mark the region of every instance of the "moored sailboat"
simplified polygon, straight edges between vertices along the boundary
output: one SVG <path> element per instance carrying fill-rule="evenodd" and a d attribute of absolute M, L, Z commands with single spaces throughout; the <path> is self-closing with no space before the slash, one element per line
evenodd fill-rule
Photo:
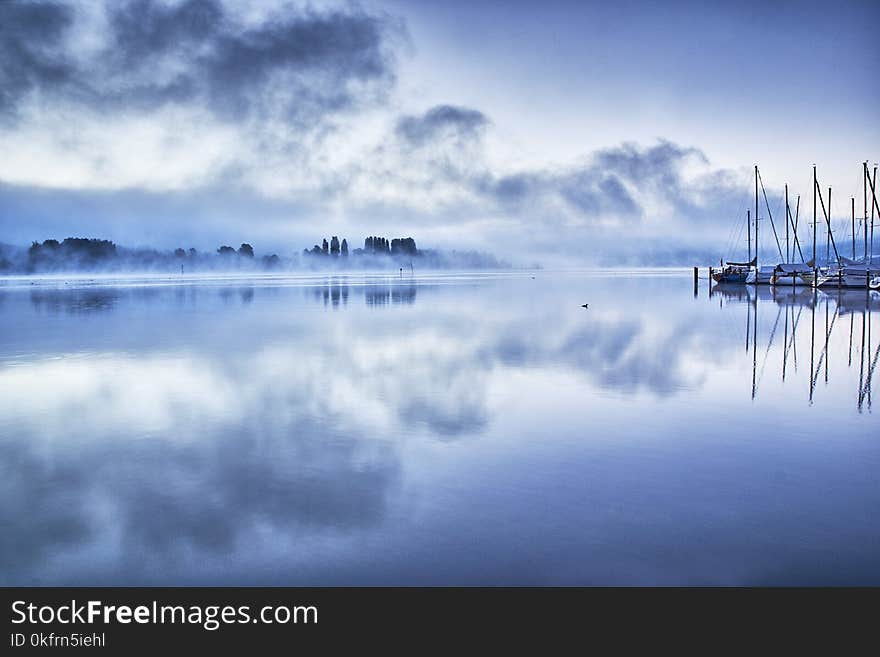
<path fill-rule="evenodd" d="M 713 271 L 712 278 L 718 283 L 728 283 L 745 284 L 747 281 L 756 263 L 756 257 L 749 262 L 745 263 L 739 262 L 728 262 L 721 270 Z"/>

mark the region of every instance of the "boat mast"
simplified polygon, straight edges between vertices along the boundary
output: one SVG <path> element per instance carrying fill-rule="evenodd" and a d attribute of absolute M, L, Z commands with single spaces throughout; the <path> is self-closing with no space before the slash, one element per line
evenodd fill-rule
<path fill-rule="evenodd" d="M 863 184 L 864 206 L 863 228 L 864 234 L 863 236 L 864 240 L 864 258 L 867 265 L 868 241 L 868 230 L 867 226 L 868 214 L 867 191 L 867 160 L 863 164 Z"/>
<path fill-rule="evenodd" d="M 800 245 L 797 231 L 799 226 L 799 211 L 800 195 L 798 195 L 796 203 L 796 213 L 794 218 L 792 221 L 792 231 L 794 244 L 798 251 L 802 263 L 805 261 L 802 253 L 801 245 Z M 792 251 L 792 259 L 793 257 L 793 249 Z"/>
<path fill-rule="evenodd" d="M 824 218 L 826 222 L 827 237 L 830 247 L 833 247 L 835 258 L 840 265 L 840 254 L 833 236 L 830 214 L 830 204 L 827 208 L 817 184 L 814 193 L 818 191 L 818 196 L 822 209 Z M 826 260 L 826 266 L 830 256 L 830 252 L 829 250 Z M 831 189 L 829 186 L 829 202 Z"/>
<path fill-rule="evenodd" d="M 789 251 L 789 216 L 790 214 L 789 209 L 788 186 L 786 182 L 785 187 L 785 202 L 786 222 L 785 220 L 786 228 L 786 255 L 785 253 L 786 262 L 790 262 Z"/>
<path fill-rule="evenodd" d="M 755 218 L 755 262 L 756 282 L 757 284 L 758 261 L 758 251 L 759 249 L 758 232 L 758 167 L 759 166 L 755 165 L 755 211 L 756 209 Z"/>
<path fill-rule="evenodd" d="M 831 187 L 829 187 L 829 203 L 828 210 L 826 214 L 827 225 L 826 240 L 826 265 L 830 259 L 830 251 L 831 229 L 830 221 L 831 207 Z"/>
<path fill-rule="evenodd" d="M 872 185 L 872 198 L 873 202 L 871 210 L 870 246 L 870 252 L 872 265 L 874 258 L 873 238 L 874 216 L 874 210 L 877 203 L 876 193 L 877 165 L 874 166 Z"/>
<path fill-rule="evenodd" d="M 748 251 L 748 262 L 751 263 L 751 227 L 750 210 L 747 209 L 747 229 Z"/>
<path fill-rule="evenodd" d="M 856 239 L 855 228 L 855 196 L 851 197 L 852 213 L 851 235 L 852 239 L 852 255 L 853 261 L 855 258 Z"/>
<path fill-rule="evenodd" d="M 817 190 L 816 171 L 816 166 L 814 163 L 813 168 L 813 242 L 812 253 L 813 267 L 816 268 L 816 257 L 817 221 L 816 191 Z"/>

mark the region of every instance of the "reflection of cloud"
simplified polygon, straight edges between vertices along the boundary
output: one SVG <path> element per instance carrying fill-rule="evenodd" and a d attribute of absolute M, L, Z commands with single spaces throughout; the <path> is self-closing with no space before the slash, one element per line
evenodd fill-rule
<path fill-rule="evenodd" d="M 9 584 L 15 578 L 22 577 L 25 581 L 30 577 L 29 568 L 36 566 L 54 550 L 63 550 L 68 546 L 80 544 L 88 540 L 92 534 L 88 495 L 81 494 L 87 489 L 90 479 L 90 469 L 80 467 L 80 463 L 46 458 L 25 435 L 13 440 L 5 440 L 0 445 L 0 523 L 3 529 L 0 533 L 0 584 Z"/>
<path fill-rule="evenodd" d="M 35 353 L 0 369 L 0 426 L 8 428 L 0 445 L 0 521 L 11 529 L 0 537 L 0 571 L 5 582 L 31 582 L 39 572 L 58 581 L 87 579 L 89 563 L 104 573 L 116 567 L 120 579 L 151 581 L 191 568 L 204 573 L 203 561 L 241 563 L 253 546 L 288 546 L 298 556 L 308 546 L 330 544 L 383 525 L 402 474 L 398 441 L 414 434 L 445 441 L 481 435 L 497 420 L 492 387 L 510 374 L 536 368 L 576 375 L 588 386 L 632 395 L 644 390 L 663 397 L 702 380 L 720 348 L 712 324 L 669 318 L 661 305 L 620 313 L 600 302 L 588 313 L 561 312 L 548 321 L 520 296 L 514 304 L 505 289 L 472 295 L 469 287 L 432 285 L 364 285 L 340 282 L 308 289 L 260 288 L 247 312 L 232 312 L 215 288 L 156 287 L 144 293 L 124 288 L 102 314 L 47 316 L 31 303 L 29 292 L 7 293 L 11 309 L 0 320 L 15 330 L 0 333 L 0 354 L 12 343 L 15 353 Z M 379 294 L 391 302 L 395 286 L 416 304 L 413 308 L 372 312 L 362 303 L 342 304 L 343 294 Z M 338 290 L 340 312 L 308 312 L 313 294 L 332 303 Z M 64 289 L 53 292 L 58 307 L 76 306 L 83 291 Z M 131 329 L 146 313 L 152 323 L 142 341 L 132 341 Z M 64 343 L 51 338 L 62 324 L 71 331 Z M 540 290 L 541 301 L 557 308 L 552 291 Z M 237 283 L 228 287 L 236 301 L 244 290 Z"/>
<path fill-rule="evenodd" d="M 223 554 L 247 549 L 249 535 L 265 527 L 284 534 L 349 532 L 381 522 L 389 489 L 397 479 L 399 467 L 394 444 L 359 437 L 357 418 L 342 418 L 339 424 L 351 427 L 330 437 L 316 417 L 333 414 L 333 409 L 316 413 L 311 396 L 318 392 L 300 379 L 287 386 L 273 376 L 235 379 L 236 373 L 199 360 L 104 358 L 63 362 L 45 361 L 0 372 L 4 400 L 0 422 L 17 420 L 17 436 L 0 444 L 4 493 L 0 508 L 5 530 L 0 541 L 0 568 L 4 581 L 28 581 L 34 568 L 55 556 L 89 550 L 93 541 L 117 541 L 120 558 L 140 562 L 136 570 L 184 559 L 190 554 Z M 254 363 L 261 368 L 271 357 Z M 44 394 L 51 380 L 51 395 Z"/>

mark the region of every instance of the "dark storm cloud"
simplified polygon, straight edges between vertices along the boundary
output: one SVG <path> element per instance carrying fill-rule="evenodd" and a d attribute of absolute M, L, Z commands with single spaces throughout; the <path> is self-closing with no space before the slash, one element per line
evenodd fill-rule
<path fill-rule="evenodd" d="M 655 151 L 665 146 L 652 147 L 641 151 L 631 150 L 629 162 L 630 168 L 608 166 L 604 159 L 622 154 L 633 147 L 623 146 L 619 149 L 601 151 L 586 164 L 562 170 L 546 169 L 526 171 L 498 177 L 485 174 L 472 182 L 478 192 L 508 209 L 532 209 L 541 202 L 554 201 L 563 203 L 576 215 L 585 218 L 596 218 L 609 214 L 625 217 L 640 217 L 645 212 L 637 197 L 647 181 L 635 172 L 647 162 L 656 161 L 656 169 L 650 171 L 650 180 L 661 176 L 675 182 L 675 187 L 681 187 L 678 171 L 684 159 L 659 160 Z"/>
<path fill-rule="evenodd" d="M 661 140 L 656 145 L 646 149 L 631 143 L 626 143 L 617 147 L 600 150 L 594 155 L 595 164 L 601 169 L 621 175 L 630 180 L 662 181 L 666 184 L 674 184 L 680 179 L 679 170 L 682 163 L 692 157 L 703 163 L 708 163 L 706 156 L 698 149 L 690 147 L 683 147 L 666 140 Z"/>
<path fill-rule="evenodd" d="M 204 107 L 222 119 L 235 120 L 252 116 L 277 115 L 290 121 L 311 123 L 324 114 L 348 108 L 367 96 L 383 94 L 393 81 L 393 57 L 389 45 L 399 28 L 395 22 L 354 9 L 324 12 L 286 9 L 256 24 L 244 24 L 218 0 L 189 0 L 168 4 L 152 0 L 135 0 L 108 3 L 104 46 L 91 54 L 82 54 L 66 42 L 81 8 L 66 3 L 13 1 L 0 3 L 0 52 L 3 56 L 0 68 L 3 94 L 0 109 L 8 118 L 32 92 L 45 101 L 61 101 L 99 111 L 149 111 L 171 103 Z"/>
<path fill-rule="evenodd" d="M 739 207 L 743 191 L 735 175 L 731 171 L 709 170 L 694 179 L 685 178 L 684 171 L 691 163 L 706 168 L 709 163 L 703 152 L 695 148 L 680 146 L 664 139 L 651 146 L 643 146 L 627 143 L 593 152 L 583 164 L 563 169 L 546 168 L 526 170 L 506 175 L 497 176 L 487 169 L 470 179 L 469 183 L 478 194 L 508 211 L 532 211 L 551 208 L 551 212 L 560 206 L 566 207 L 573 216 L 586 220 L 601 219 L 609 216 L 630 219 L 644 217 L 651 202 L 659 201 L 671 207 L 677 215 L 702 222 L 707 215 L 705 188 L 713 189 L 711 204 Z M 708 213 L 715 220 L 719 214 Z"/>
<path fill-rule="evenodd" d="M 438 139 L 450 138 L 467 140 L 477 138 L 489 124 L 488 118 L 481 112 L 474 109 L 449 105 L 440 105 L 431 108 L 423 114 L 417 116 L 409 115 L 399 118 L 395 130 L 398 137 L 413 146 L 421 146 Z"/>
<path fill-rule="evenodd" d="M 56 46 L 74 20 L 72 8 L 54 3 L 22 2 L 15 0 L 0 3 L 0 117 L 14 112 L 20 99 L 34 89 L 67 84 L 76 72 Z"/>

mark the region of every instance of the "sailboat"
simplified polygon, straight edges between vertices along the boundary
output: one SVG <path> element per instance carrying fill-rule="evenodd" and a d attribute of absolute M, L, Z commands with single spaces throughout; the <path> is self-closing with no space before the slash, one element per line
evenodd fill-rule
<path fill-rule="evenodd" d="M 855 202 L 853 198 L 853 227 L 852 242 L 853 258 L 847 258 L 840 255 L 835 244 L 834 249 L 837 260 L 836 264 L 831 266 L 826 273 L 817 280 L 817 285 L 828 287 L 834 286 L 848 288 L 864 288 L 878 289 L 872 287 L 872 283 L 880 277 L 880 259 L 873 254 L 873 229 L 875 210 L 880 211 L 877 201 L 876 188 L 876 166 L 872 178 L 867 169 L 867 161 L 863 165 L 863 180 L 865 204 L 863 228 L 864 242 L 864 256 L 860 259 L 855 258 Z M 829 190 L 829 207 L 826 216 L 830 240 L 834 244 L 830 223 L 830 187 Z M 868 223 L 869 187 L 871 199 L 870 204 L 870 224 Z M 870 251 L 869 248 L 869 224 L 870 226 Z"/>
<path fill-rule="evenodd" d="M 755 229 L 756 249 L 755 258 L 751 257 L 751 219 L 750 210 L 747 210 L 746 224 L 747 230 L 748 258 L 750 259 L 746 262 L 733 262 L 727 261 L 726 266 L 722 260 L 722 268 L 712 272 L 712 277 L 715 282 L 721 284 L 744 284 L 748 282 L 751 276 L 753 278 L 752 270 L 757 268 L 757 239 L 758 235 L 757 216 L 757 166 L 756 169 L 756 214 Z"/>
<path fill-rule="evenodd" d="M 779 236 L 776 229 L 766 190 L 757 165 L 755 165 L 755 207 L 756 221 L 755 225 L 756 243 L 756 259 L 759 253 L 758 228 L 759 198 L 758 193 L 759 182 L 774 239 L 781 262 L 774 265 L 755 266 L 754 272 L 747 282 L 759 285 L 784 285 L 793 286 L 806 284 L 804 276 L 813 270 L 804 262 L 797 234 L 797 217 L 799 213 L 799 197 L 794 221 L 792 219 L 788 194 L 788 184 L 785 185 L 785 254 L 783 254 Z M 794 253 L 789 240 L 789 231 L 790 225 L 794 236 L 794 245 L 801 257 L 801 263 L 793 262 Z"/>
<path fill-rule="evenodd" d="M 776 265 L 770 280 L 770 284 L 776 286 L 787 286 L 792 287 L 809 285 L 804 278 L 812 275 L 812 269 L 804 260 L 797 232 L 799 215 L 800 195 L 798 195 L 794 217 L 792 215 L 789 200 L 789 193 L 788 184 L 785 184 L 785 208 L 786 220 L 785 243 L 786 249 L 785 262 Z M 801 262 L 793 262 L 795 249 L 800 256 Z M 793 238 L 793 246 L 790 240 L 790 227 Z"/>
<path fill-rule="evenodd" d="M 752 268 L 756 266 L 756 257 L 750 261 L 745 263 L 741 262 L 728 262 L 721 270 L 713 271 L 712 276 L 716 283 L 725 284 L 745 284 L 750 276 Z"/>

